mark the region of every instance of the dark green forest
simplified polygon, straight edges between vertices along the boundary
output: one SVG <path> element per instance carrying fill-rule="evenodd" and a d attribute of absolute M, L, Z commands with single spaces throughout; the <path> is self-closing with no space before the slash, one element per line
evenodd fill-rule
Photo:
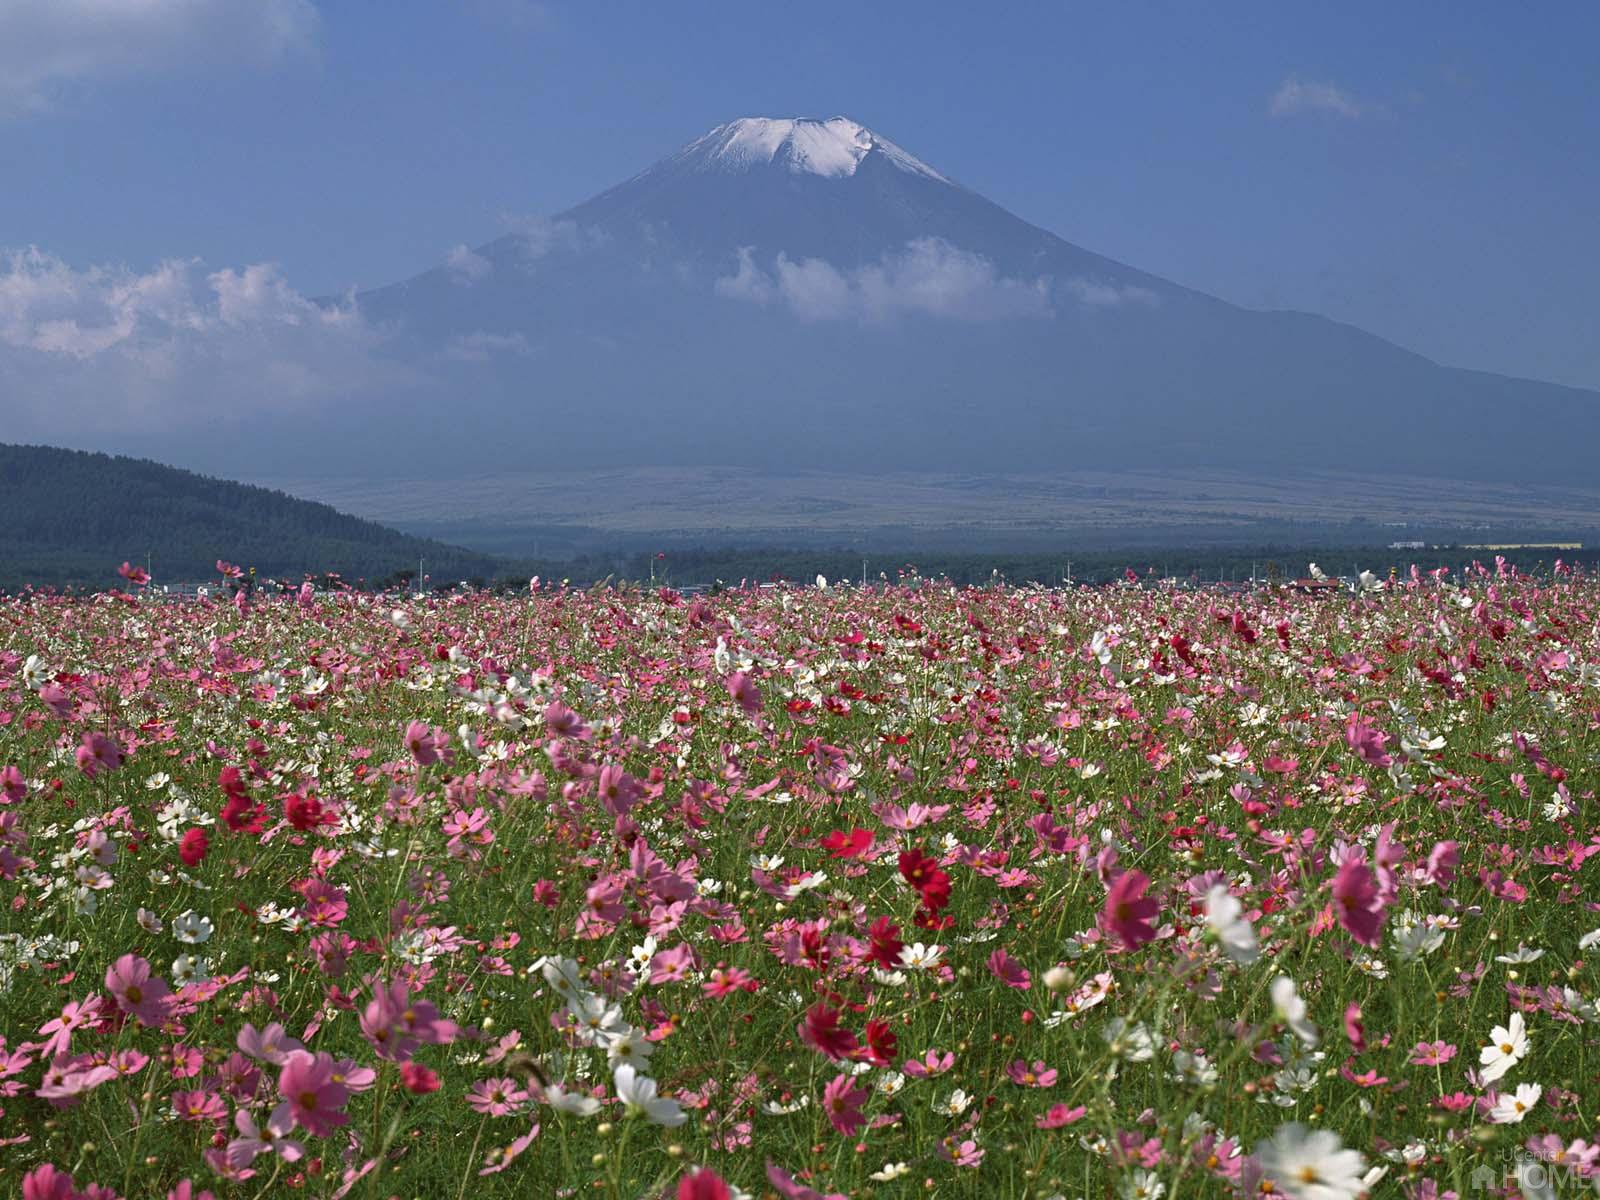
<path fill-rule="evenodd" d="M 501 565 L 486 555 L 415 537 L 277 491 L 208 477 L 146 460 L 38 446 L 0 444 L 0 587 L 121 584 L 115 569 L 125 560 L 143 568 L 148 559 L 155 583 L 217 581 L 217 559 L 256 568 L 259 576 L 298 581 L 304 576 L 336 572 L 352 584 L 378 581 L 408 569 L 451 581 L 495 576 Z"/>

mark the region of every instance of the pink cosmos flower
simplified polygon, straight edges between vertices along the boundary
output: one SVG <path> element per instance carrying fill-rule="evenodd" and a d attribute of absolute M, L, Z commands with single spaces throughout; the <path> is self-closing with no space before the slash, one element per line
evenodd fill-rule
<path fill-rule="evenodd" d="M 1361 1053 L 1365 1051 L 1366 1047 L 1364 1028 L 1361 1022 L 1362 1013 L 1359 1004 L 1351 1002 L 1344 1013 L 1343 1022 L 1346 1035 L 1356 1053 Z"/>
<path fill-rule="evenodd" d="M 1441 1040 L 1432 1042 L 1419 1042 L 1415 1048 L 1409 1061 L 1415 1065 L 1443 1065 L 1455 1057 L 1458 1048 L 1454 1045 Z"/>
<path fill-rule="evenodd" d="M 120 767 L 123 758 L 120 746 L 112 739 L 99 732 L 92 731 L 83 733 L 82 741 L 75 754 L 75 760 L 79 768 L 86 777 L 92 779 L 102 770 L 114 770 Z"/>
<path fill-rule="evenodd" d="M 1362 860 L 1352 857 L 1345 860 L 1335 877 L 1332 886 L 1335 914 L 1339 922 L 1357 941 L 1370 947 L 1378 945 L 1384 910 L 1370 867 Z"/>
<path fill-rule="evenodd" d="M 22 1182 L 22 1200 L 79 1200 L 80 1196 L 73 1177 L 57 1169 L 53 1164 L 45 1163 L 24 1176 Z"/>
<path fill-rule="evenodd" d="M 607 764 L 601 768 L 596 784 L 597 794 L 602 806 L 613 817 L 621 817 L 644 796 L 644 787 L 620 766 L 615 764 Z"/>
<path fill-rule="evenodd" d="M 333 1058 L 324 1051 L 314 1055 L 305 1051 L 298 1051 L 289 1055 L 281 1071 L 278 1086 L 283 1102 L 273 1114 L 276 1120 L 285 1107 L 293 1121 L 313 1136 L 328 1136 L 334 1129 L 349 1123 L 349 1116 L 342 1110 L 349 1098 L 349 1089 L 333 1080 Z"/>
<path fill-rule="evenodd" d="M 163 1023 L 171 1006 L 169 986 L 161 978 L 152 976 L 150 964 L 141 957 L 130 954 L 118 958 L 107 971 L 104 985 L 116 1000 L 120 1009 L 146 1025 L 157 1026 Z"/>
<path fill-rule="evenodd" d="M 475 1082 L 469 1090 L 466 1098 L 467 1104 L 480 1114 L 490 1116 L 502 1116 L 514 1113 L 521 1109 L 529 1098 L 529 1093 L 510 1078 L 497 1078 Z"/>
<path fill-rule="evenodd" d="M 302 1043 L 288 1034 L 281 1023 L 273 1022 L 258 1032 L 252 1024 L 246 1023 L 236 1036 L 236 1044 L 239 1050 L 253 1058 L 277 1066 L 282 1066 L 287 1060 L 289 1054 L 306 1049 Z"/>
<path fill-rule="evenodd" d="M 454 750 L 450 747 L 448 736 L 442 728 L 428 726 L 425 722 L 414 720 L 408 723 L 405 729 L 403 739 L 417 766 L 427 766 L 439 762 L 451 763 L 454 759 Z"/>
<path fill-rule="evenodd" d="M 935 1076 L 948 1071 L 954 1066 L 954 1054 L 950 1052 L 941 1053 L 935 1049 L 929 1049 L 921 1060 L 907 1060 L 903 1065 L 903 1073 L 914 1078 L 925 1078 Z"/>
<path fill-rule="evenodd" d="M 866 1120 L 862 1109 L 870 1094 L 866 1089 L 856 1087 L 850 1075 L 841 1073 L 825 1086 L 823 1100 L 824 1111 L 836 1131 L 845 1136 L 851 1136 L 864 1125 Z"/>
<path fill-rule="evenodd" d="M 974 1139 L 959 1140 L 955 1137 L 945 1137 L 939 1144 L 938 1151 L 941 1157 L 957 1166 L 978 1167 L 986 1152 L 978 1146 Z"/>
<path fill-rule="evenodd" d="M 988 969 L 994 976 L 1013 988 L 1027 991 L 1031 985 L 1030 973 L 1015 959 L 1008 954 L 1005 949 L 1001 948 L 996 950 L 987 960 Z"/>
<path fill-rule="evenodd" d="M 304 1154 L 303 1143 L 288 1137 L 293 1128 L 293 1121 L 283 1104 L 268 1116 L 265 1123 L 258 1126 L 249 1110 L 240 1109 L 235 1112 L 234 1123 L 240 1136 L 228 1142 L 224 1151 L 226 1162 L 234 1171 L 243 1170 L 261 1153 L 274 1152 L 286 1162 L 297 1162 Z"/>
<path fill-rule="evenodd" d="M 1053 1086 L 1058 1077 L 1058 1072 L 1041 1061 L 1036 1061 L 1030 1066 L 1023 1058 L 1012 1062 L 1007 1069 L 1007 1074 L 1010 1079 L 1021 1086 L 1036 1088 L 1047 1088 Z"/>
<path fill-rule="evenodd" d="M 69 1002 L 62 1007 L 60 1015 L 41 1026 L 38 1032 L 51 1035 L 40 1048 L 43 1057 L 52 1058 L 68 1053 L 72 1033 L 78 1029 L 98 1021 L 102 1002 L 101 996 L 92 995 L 79 1002 Z"/>
<path fill-rule="evenodd" d="M 1120 938 L 1127 947 L 1134 948 L 1155 938 L 1155 930 L 1149 922 L 1159 914 L 1159 903 L 1144 894 L 1150 881 L 1141 871 L 1129 870 L 1120 875 L 1110 887 L 1101 917 L 1103 927 Z"/>
<path fill-rule="evenodd" d="M 1082 1105 L 1070 1108 L 1060 1103 L 1051 1106 L 1044 1115 L 1037 1119 L 1035 1123 L 1038 1128 L 1047 1130 L 1059 1128 L 1076 1122 L 1086 1115 L 1086 1107 Z"/>
<path fill-rule="evenodd" d="M 779 1195 L 786 1200 L 849 1200 L 844 1194 L 836 1193 L 824 1194 L 797 1182 L 791 1175 L 769 1161 L 767 1165 L 767 1178 Z"/>
<path fill-rule="evenodd" d="M 535 1121 L 526 1132 L 504 1147 L 490 1152 L 486 1160 L 486 1165 L 478 1171 L 480 1177 L 498 1173 L 503 1171 L 532 1144 L 542 1130 L 539 1123 Z"/>
<path fill-rule="evenodd" d="M 762 710 L 762 698 L 754 681 L 745 672 L 739 671 L 729 676 L 725 684 L 727 692 L 740 706 L 745 713 L 752 717 L 759 716 Z"/>
<path fill-rule="evenodd" d="M 709 1168 L 700 1167 L 693 1170 L 680 1179 L 676 1193 L 676 1200 L 731 1200 L 731 1193 L 725 1181 L 714 1171 Z"/>
<path fill-rule="evenodd" d="M 402 1084 L 408 1091 L 419 1095 L 439 1091 L 442 1082 L 438 1074 L 419 1062 L 413 1060 L 403 1064 L 400 1071 Z"/>

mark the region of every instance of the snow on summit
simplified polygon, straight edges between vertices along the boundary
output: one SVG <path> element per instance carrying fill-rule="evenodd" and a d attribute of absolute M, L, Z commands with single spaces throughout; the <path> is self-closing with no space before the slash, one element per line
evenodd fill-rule
<path fill-rule="evenodd" d="M 674 160 L 677 165 L 694 169 L 742 172 L 769 165 L 780 165 L 797 174 L 812 174 L 829 178 L 850 177 L 869 154 L 878 153 L 899 169 L 947 183 L 937 171 L 886 139 L 847 117 L 836 117 L 826 121 L 801 119 L 745 118 L 721 125 L 685 148 Z"/>

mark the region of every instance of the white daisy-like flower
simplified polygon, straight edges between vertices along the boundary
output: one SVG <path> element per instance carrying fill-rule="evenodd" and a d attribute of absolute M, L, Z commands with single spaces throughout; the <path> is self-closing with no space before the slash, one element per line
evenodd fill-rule
<path fill-rule="evenodd" d="M 1271 1180 L 1275 1190 L 1296 1200 L 1353 1200 L 1364 1191 L 1365 1161 L 1358 1151 L 1345 1148 L 1337 1134 L 1327 1130 L 1310 1130 L 1296 1122 L 1282 1127 L 1256 1150 L 1264 1177 Z"/>
<path fill-rule="evenodd" d="M 1251 965 L 1260 956 L 1256 935 L 1250 923 L 1242 916 L 1243 908 L 1239 900 L 1230 893 L 1226 885 L 1217 883 L 1208 891 L 1205 901 L 1205 919 L 1210 930 L 1229 957 L 1242 965 Z"/>
<path fill-rule="evenodd" d="M 881 1169 L 870 1174 L 872 1180 L 880 1182 L 888 1182 L 899 1178 L 909 1173 L 911 1168 L 907 1162 L 887 1162 Z"/>
<path fill-rule="evenodd" d="M 1530 1047 L 1530 1041 L 1522 1013 L 1514 1011 L 1506 1026 L 1495 1026 L 1491 1033 L 1490 1044 L 1483 1047 L 1480 1052 L 1481 1075 L 1484 1082 L 1493 1082 L 1501 1078 L 1527 1054 Z"/>
<path fill-rule="evenodd" d="M 943 959 L 946 949 L 940 945 L 927 945 L 919 942 L 902 948 L 899 955 L 901 964 L 909 969 L 927 970 L 937 966 Z"/>
<path fill-rule="evenodd" d="M 210 939 L 214 931 L 212 921 L 190 909 L 173 920 L 172 927 L 173 936 L 182 943 L 193 945 L 203 944 Z"/>
<path fill-rule="evenodd" d="M 1531 1109 L 1536 1105 L 1542 1094 L 1542 1086 L 1538 1084 L 1519 1084 L 1513 1093 L 1501 1093 L 1486 1118 L 1492 1123 L 1501 1124 L 1520 1123 Z"/>
<path fill-rule="evenodd" d="M 1316 1025 L 1309 1020 L 1307 1006 L 1299 994 L 1295 982 L 1287 976 L 1278 976 L 1271 985 L 1271 996 L 1274 1009 L 1281 1020 L 1309 1047 L 1314 1047 L 1320 1042 L 1320 1035 Z"/>
<path fill-rule="evenodd" d="M 683 1125 L 689 1118 L 677 1101 L 659 1096 L 656 1081 L 638 1073 L 633 1065 L 625 1063 L 615 1068 L 614 1081 L 616 1094 L 626 1105 L 629 1111 L 640 1113 L 653 1123 L 672 1128 Z"/>

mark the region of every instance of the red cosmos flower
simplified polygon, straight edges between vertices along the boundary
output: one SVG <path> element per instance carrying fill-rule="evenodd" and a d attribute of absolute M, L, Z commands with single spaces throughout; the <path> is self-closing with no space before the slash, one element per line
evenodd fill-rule
<path fill-rule="evenodd" d="M 879 1066 L 890 1066 L 897 1052 L 898 1046 L 897 1036 L 887 1021 L 874 1018 L 867 1021 L 865 1029 L 866 1048 L 860 1057 Z"/>
<path fill-rule="evenodd" d="M 1159 903 L 1144 894 L 1150 880 L 1138 870 L 1129 870 L 1120 875 L 1110 888 L 1101 917 L 1103 927 L 1115 934 L 1131 949 L 1154 939 L 1155 931 L 1150 922 L 1159 912 Z"/>
<path fill-rule="evenodd" d="M 698 1168 L 681 1178 L 676 1193 L 677 1200 L 730 1200 L 731 1193 L 725 1181 L 712 1169 Z"/>
<path fill-rule="evenodd" d="M 320 799 L 295 792 L 283 797 L 286 818 L 294 829 L 305 832 L 316 828 L 324 822 L 324 814 Z"/>
<path fill-rule="evenodd" d="M 869 928 L 870 947 L 868 953 L 868 958 L 886 970 L 893 970 L 899 966 L 899 955 L 904 945 L 899 935 L 899 929 L 889 916 L 879 916 Z"/>
<path fill-rule="evenodd" d="M 402 1082 L 408 1091 L 417 1094 L 425 1094 L 439 1090 L 441 1083 L 440 1078 L 434 1071 L 415 1061 L 411 1061 L 402 1065 L 400 1073 Z"/>
<path fill-rule="evenodd" d="M 872 831 L 860 828 L 854 828 L 848 834 L 841 830 L 832 831 L 821 839 L 821 845 L 831 851 L 831 857 L 843 859 L 851 859 L 865 856 L 871 849 L 874 839 Z"/>
<path fill-rule="evenodd" d="M 209 840 L 204 830 L 200 828 L 191 828 L 184 835 L 180 842 L 179 849 L 180 858 L 184 864 L 193 867 L 203 861 L 209 851 Z"/>
<path fill-rule="evenodd" d="M 859 1049 L 859 1044 L 855 1035 L 839 1025 L 840 1012 L 820 1002 L 807 1010 L 804 1021 L 797 1027 L 798 1035 L 803 1043 L 832 1060 L 843 1060 L 853 1057 Z"/>
<path fill-rule="evenodd" d="M 937 859 L 928 855 L 918 848 L 902 851 L 899 857 L 899 868 L 903 877 L 918 892 L 924 906 L 930 914 L 935 914 L 947 906 L 950 896 L 950 880 L 948 874 L 941 869 Z"/>

